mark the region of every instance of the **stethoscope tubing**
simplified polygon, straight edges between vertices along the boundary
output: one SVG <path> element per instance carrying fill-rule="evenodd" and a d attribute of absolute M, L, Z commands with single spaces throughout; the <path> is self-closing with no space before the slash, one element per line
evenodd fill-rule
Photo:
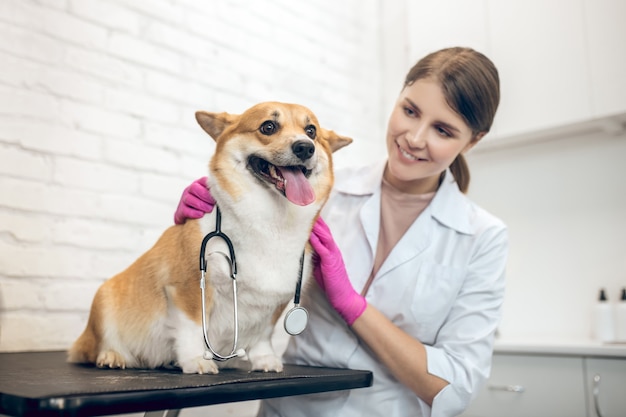
<path fill-rule="evenodd" d="M 237 293 L 237 268 L 234 247 L 229 237 L 221 231 L 221 210 L 216 205 L 216 230 L 206 235 L 203 239 L 200 250 L 200 260 L 201 280 L 200 284 L 202 300 L 202 322 L 204 341 L 206 348 L 212 353 L 212 359 L 219 361 L 225 361 L 241 355 L 237 352 L 238 334 L 238 316 Z M 218 353 L 212 346 L 209 339 L 206 321 L 206 298 L 205 294 L 206 282 L 206 272 L 207 268 L 205 254 L 206 250 L 206 246 L 211 239 L 216 237 L 220 238 L 226 243 L 229 249 L 230 258 L 222 252 L 218 252 L 226 257 L 230 265 L 233 295 L 233 315 L 234 325 L 232 350 L 228 355 L 224 356 Z"/>
<path fill-rule="evenodd" d="M 206 357 L 206 359 L 213 359 L 219 361 L 226 361 L 236 357 L 245 355 L 245 351 L 237 350 L 238 336 L 238 314 L 237 291 L 237 268 L 234 247 L 229 237 L 221 231 L 221 212 L 218 206 L 216 206 L 216 229 L 205 236 L 201 244 L 199 261 L 201 273 L 201 278 L 200 282 L 202 302 L 202 323 L 204 340 L 205 346 L 211 354 L 211 358 Z M 231 273 L 233 296 L 233 314 L 234 324 L 232 349 L 230 353 L 224 356 L 218 353 L 212 346 L 209 339 L 206 320 L 206 273 L 207 267 L 205 255 L 208 242 L 215 237 L 220 238 L 227 244 L 230 257 L 222 252 L 215 252 L 223 255 L 229 261 Z M 299 306 L 305 255 L 303 251 L 300 261 L 299 275 L 294 296 L 294 306 L 287 314 L 285 318 L 285 329 L 289 334 L 294 335 L 300 334 L 306 326 L 308 314 L 304 308 Z M 294 317 L 291 326 L 288 322 L 290 316 Z M 205 352 L 205 356 L 208 356 L 208 352 Z"/>

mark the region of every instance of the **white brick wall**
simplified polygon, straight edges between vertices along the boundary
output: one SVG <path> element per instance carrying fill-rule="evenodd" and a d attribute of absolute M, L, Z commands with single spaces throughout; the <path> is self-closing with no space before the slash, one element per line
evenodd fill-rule
<path fill-rule="evenodd" d="M 152 245 L 165 227 L 170 225 L 179 195 L 188 183 L 206 173 L 206 165 L 213 149 L 213 141 L 197 126 L 193 116 L 197 109 L 238 112 L 260 101 L 275 100 L 303 103 L 315 111 L 324 126 L 355 138 L 355 144 L 336 155 L 339 166 L 352 160 L 372 158 L 381 148 L 385 122 L 380 114 L 379 0 L 318 0 L 314 2 L 221 0 L 1 0 L 0 5 L 0 351 L 65 349 L 83 329 L 94 290 L 103 280 L 121 270 Z"/>

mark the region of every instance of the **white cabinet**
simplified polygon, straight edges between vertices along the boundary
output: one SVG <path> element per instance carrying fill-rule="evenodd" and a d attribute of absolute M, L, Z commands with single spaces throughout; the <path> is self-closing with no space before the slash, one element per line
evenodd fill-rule
<path fill-rule="evenodd" d="M 487 54 L 490 35 L 488 31 L 487 4 L 484 0 L 460 0 L 416 1 L 409 0 L 406 4 L 407 31 L 405 35 L 408 41 L 410 65 L 414 64 L 416 60 L 424 56 L 428 53 L 445 47 L 458 46 L 468 46 Z M 385 8 L 396 3 L 389 3 Z"/>
<path fill-rule="evenodd" d="M 585 361 L 585 375 L 587 387 L 588 409 L 588 417 L 620 417 L 626 415 L 626 360 L 603 358 L 587 358 Z"/>
<path fill-rule="evenodd" d="M 592 110 L 595 117 L 601 117 L 616 114 L 620 114 L 626 111 L 626 25 L 623 21 L 626 17 L 626 1 L 620 0 L 584 0 L 585 27 L 588 49 L 588 61 L 590 70 Z"/>
<path fill-rule="evenodd" d="M 528 0 L 524 1 L 489 1 L 490 56 L 499 69 L 501 80 L 501 103 L 496 120 L 497 136 L 505 137 L 523 134 L 569 124 L 591 118 L 589 71 L 587 60 L 582 3 L 569 0 Z"/>
<path fill-rule="evenodd" d="M 592 357 L 577 355 L 508 354 L 496 353 L 493 359 L 492 374 L 486 385 L 461 417 L 562 417 L 626 417 L 626 358 Z"/>
<path fill-rule="evenodd" d="M 626 27 L 623 22 L 626 12 L 626 0 L 527 0 L 510 2 L 488 1 L 489 54 L 499 68 L 501 79 L 501 105 L 496 116 L 495 131 L 498 138 L 515 140 L 525 137 L 572 135 L 578 130 L 619 129 L 618 125 L 625 121 L 626 107 Z"/>
<path fill-rule="evenodd" d="M 493 360 L 492 375 L 487 384 L 462 416 L 467 417 L 536 417 L 540 416 L 561 417 L 586 417 L 585 391 L 583 373 L 583 358 L 505 354 L 496 354 Z"/>
<path fill-rule="evenodd" d="M 602 129 L 617 130 L 626 122 L 626 75 L 626 0 L 524 0 L 510 1 L 488 0 L 442 0 L 434 2 L 406 0 L 406 37 L 401 43 L 406 43 L 410 65 L 426 53 L 447 46 L 469 46 L 487 54 L 498 67 L 501 80 L 501 103 L 491 135 L 486 138 L 487 142 L 513 143 L 547 137 L 568 136 L 578 132 Z"/>

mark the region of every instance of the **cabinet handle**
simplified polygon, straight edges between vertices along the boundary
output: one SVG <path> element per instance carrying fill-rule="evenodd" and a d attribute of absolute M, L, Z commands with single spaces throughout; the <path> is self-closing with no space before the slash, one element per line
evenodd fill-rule
<path fill-rule="evenodd" d="M 593 378 L 593 394 L 594 406 L 597 417 L 603 417 L 601 412 L 599 403 L 600 385 L 601 378 L 599 374 L 596 374 Z"/>
<path fill-rule="evenodd" d="M 489 390 L 498 391 L 503 391 L 517 393 L 521 393 L 525 392 L 525 387 L 524 387 L 520 385 L 489 385 L 488 388 Z"/>

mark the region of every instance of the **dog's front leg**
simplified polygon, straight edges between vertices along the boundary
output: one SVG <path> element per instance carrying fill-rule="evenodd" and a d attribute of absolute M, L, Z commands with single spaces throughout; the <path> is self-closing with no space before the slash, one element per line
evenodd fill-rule
<path fill-rule="evenodd" d="M 268 326 L 258 342 L 248 350 L 248 355 L 253 370 L 267 372 L 281 372 L 283 369 L 282 359 L 276 355 L 271 343 L 271 335 L 273 330 L 273 326 Z"/>
<path fill-rule="evenodd" d="M 205 358 L 204 355 L 197 355 L 197 349 L 188 349 L 187 346 L 178 346 L 177 359 L 178 366 L 182 369 L 183 373 L 191 374 L 195 373 L 200 374 L 216 374 L 220 372 L 217 365 L 211 358 Z"/>
<path fill-rule="evenodd" d="M 174 350 L 177 365 L 182 369 L 183 373 L 211 374 L 215 374 L 219 373 L 218 366 L 212 358 L 205 358 L 203 354 L 202 328 L 192 321 L 187 318 L 182 312 L 176 311 L 173 315 L 176 319 L 175 323 Z"/>

